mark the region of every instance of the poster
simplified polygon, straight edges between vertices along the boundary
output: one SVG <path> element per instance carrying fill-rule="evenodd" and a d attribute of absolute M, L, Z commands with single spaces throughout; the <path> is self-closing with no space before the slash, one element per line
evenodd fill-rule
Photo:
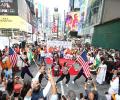
<path fill-rule="evenodd" d="M 0 0 L 0 15 L 18 15 L 18 9 L 17 0 Z"/>
<path fill-rule="evenodd" d="M 78 31 L 78 26 L 80 19 L 80 15 L 79 14 L 81 13 L 77 12 L 71 12 L 67 14 L 66 19 L 66 30 L 71 31 Z"/>
<path fill-rule="evenodd" d="M 52 33 L 57 33 L 58 31 L 58 20 L 57 17 L 56 19 L 54 15 L 53 20 L 53 24 L 52 29 Z"/>

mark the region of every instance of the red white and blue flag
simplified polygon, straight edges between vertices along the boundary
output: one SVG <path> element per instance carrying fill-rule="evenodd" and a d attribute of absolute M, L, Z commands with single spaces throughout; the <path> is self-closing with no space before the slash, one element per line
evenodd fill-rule
<path fill-rule="evenodd" d="M 14 67 L 15 67 L 17 63 L 17 53 L 15 53 L 13 49 L 10 47 L 9 48 L 9 54 L 10 62 L 13 68 Z"/>
<path fill-rule="evenodd" d="M 89 67 L 89 62 L 87 58 L 87 52 L 85 51 L 83 51 L 79 57 L 77 59 L 78 63 L 79 62 L 83 69 L 84 73 L 85 74 L 88 79 L 91 75 Z"/>

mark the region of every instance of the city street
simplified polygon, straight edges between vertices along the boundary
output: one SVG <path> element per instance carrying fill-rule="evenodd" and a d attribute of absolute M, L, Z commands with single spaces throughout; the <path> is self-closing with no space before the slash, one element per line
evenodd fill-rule
<path fill-rule="evenodd" d="M 69 90 L 74 90 L 77 96 L 78 96 L 78 98 L 80 93 L 84 93 L 84 87 L 83 89 L 85 79 L 83 78 L 85 77 L 82 77 L 79 79 L 73 84 L 72 85 L 72 80 L 74 77 L 75 76 L 71 76 L 70 83 L 69 81 L 68 87 L 64 84 L 65 78 L 62 82 L 62 85 L 60 81 L 57 85 L 58 91 L 59 93 L 63 93 L 62 92 L 66 95 L 67 95 L 66 92 L 67 94 Z M 109 85 L 108 84 L 106 85 L 98 85 L 97 83 L 97 88 L 99 92 L 99 100 L 106 100 L 104 93 L 108 91 Z M 29 68 L 33 75 L 35 76 L 38 70 L 38 68 L 34 65 L 33 65 Z M 31 81 L 31 79 L 26 73 L 24 80 L 25 82 L 29 81 L 27 82 Z M 42 85 L 44 88 L 47 82 L 46 78 L 45 80 L 44 78 L 42 81 Z M 59 79 L 57 78 L 59 77 L 54 77 L 55 80 Z M 17 75 L 20 75 L 20 73 L 17 73 Z M 61 87 L 63 87 L 63 92 L 61 88 Z"/>
<path fill-rule="evenodd" d="M 46 100 L 78 100 L 78 98 L 81 100 L 120 100 L 120 11 L 119 13 L 120 5 L 120 0 L 0 0 L 0 100 L 37 100 L 41 99 Z M 51 77 L 50 73 L 41 80 L 45 71 L 47 75 L 48 68 L 52 69 L 52 73 L 53 77 Z M 38 82 L 34 77 L 33 81 L 32 78 L 36 75 L 39 70 L 41 74 Z M 36 66 L 39 62 L 41 69 Z M 47 77 L 49 81 L 47 85 Z M 32 61 L 37 61 L 36 64 Z M 48 93 L 49 89 L 52 91 Z M 63 96 L 56 96 L 60 94 Z M 44 67 L 43 62 L 46 66 Z M 22 80 L 18 79 L 22 78 Z M 29 83 L 31 84 L 24 84 Z"/>

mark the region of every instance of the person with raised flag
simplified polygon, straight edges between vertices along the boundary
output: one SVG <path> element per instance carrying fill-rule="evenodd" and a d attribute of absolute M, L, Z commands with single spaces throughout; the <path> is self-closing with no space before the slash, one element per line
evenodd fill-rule
<path fill-rule="evenodd" d="M 83 75 L 86 79 L 85 81 L 86 83 L 89 77 L 90 79 L 91 75 L 89 67 L 89 63 L 87 57 L 87 52 L 85 51 L 84 50 L 78 58 L 77 56 L 76 62 L 78 62 L 81 66 L 82 67 L 77 75 L 77 77 L 76 75 L 72 82 L 74 85 L 74 82 L 78 79 Z"/>

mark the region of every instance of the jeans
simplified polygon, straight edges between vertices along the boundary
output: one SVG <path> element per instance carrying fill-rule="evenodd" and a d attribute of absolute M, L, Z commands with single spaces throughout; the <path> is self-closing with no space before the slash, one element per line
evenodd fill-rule
<path fill-rule="evenodd" d="M 43 64 L 43 62 L 46 66 L 45 57 L 41 57 L 40 63 Z"/>

